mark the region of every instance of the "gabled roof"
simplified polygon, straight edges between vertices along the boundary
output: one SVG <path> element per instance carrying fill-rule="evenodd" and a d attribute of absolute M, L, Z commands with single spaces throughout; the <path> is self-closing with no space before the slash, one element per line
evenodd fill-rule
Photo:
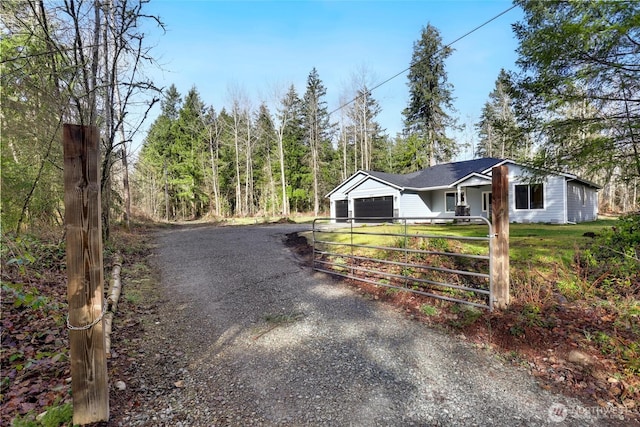
<path fill-rule="evenodd" d="M 365 171 L 371 176 L 388 183 L 406 189 L 422 189 L 443 187 L 447 187 L 456 182 L 461 180 L 470 175 L 475 174 L 482 174 L 483 172 L 504 161 L 503 159 L 493 158 L 483 158 L 473 160 L 442 164 L 437 165 L 408 174 L 394 174 L 372 171 Z"/>
<path fill-rule="evenodd" d="M 332 194 L 349 183 L 351 188 L 356 187 L 369 178 L 402 190 L 422 191 L 451 188 L 463 181 L 472 177 L 485 177 L 489 179 L 493 167 L 505 164 L 518 164 L 511 160 L 491 157 L 436 165 L 408 174 L 396 174 L 374 171 L 358 171 L 345 181 L 332 190 L 326 197 Z M 580 178 L 575 175 L 561 172 L 552 172 L 569 180 L 574 180 L 596 189 L 601 189 L 598 185 Z M 359 174 L 361 179 L 357 180 Z"/>

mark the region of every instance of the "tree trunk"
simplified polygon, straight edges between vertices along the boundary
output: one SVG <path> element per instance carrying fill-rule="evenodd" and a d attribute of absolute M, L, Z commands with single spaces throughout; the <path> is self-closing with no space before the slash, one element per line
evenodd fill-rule
<path fill-rule="evenodd" d="M 209 129 L 209 145 L 210 157 L 212 176 L 212 189 L 214 197 L 214 214 L 219 217 L 220 213 L 220 206 L 218 184 L 219 186 L 219 181 L 217 165 L 218 150 L 216 146 L 215 154 L 214 156 L 213 139 L 213 133 L 211 127 Z"/>
<path fill-rule="evenodd" d="M 240 156 L 239 149 L 239 121 L 238 114 L 239 113 L 235 112 L 234 117 L 234 136 L 235 158 L 236 179 L 235 194 L 236 200 L 235 213 L 239 216 L 243 216 L 242 201 L 241 187 L 240 174 L 240 164 L 239 160 Z"/>
<path fill-rule="evenodd" d="M 244 211 L 249 215 L 254 214 L 253 191 L 253 165 L 251 160 L 252 154 L 251 131 L 251 124 L 249 115 L 247 112 L 246 148 L 245 151 L 245 168 L 246 172 L 245 185 L 245 192 Z"/>
<path fill-rule="evenodd" d="M 170 215 L 170 204 L 169 200 L 168 181 L 167 163 L 165 158 L 164 165 L 164 181 L 165 203 L 165 218 L 168 222 L 169 221 Z"/>
<path fill-rule="evenodd" d="M 316 113 L 316 118 L 313 125 L 314 129 L 313 133 L 312 156 L 313 183 L 314 201 L 314 217 L 319 215 L 319 146 L 318 123 L 317 124 L 318 118 Z"/>
<path fill-rule="evenodd" d="M 283 140 L 284 134 L 285 121 L 283 121 L 282 125 L 278 132 L 278 151 L 280 167 L 280 178 L 282 190 L 282 214 L 286 217 L 290 215 L 289 208 L 289 203 L 287 195 L 287 187 L 285 171 L 284 144 Z"/>
<path fill-rule="evenodd" d="M 128 161 L 127 156 L 126 143 L 122 150 L 123 180 L 124 201 L 125 207 L 125 221 L 126 227 L 130 232 L 131 224 L 130 226 L 131 214 L 131 208 L 130 191 L 128 169 Z M 122 136 L 124 137 L 124 132 Z"/>

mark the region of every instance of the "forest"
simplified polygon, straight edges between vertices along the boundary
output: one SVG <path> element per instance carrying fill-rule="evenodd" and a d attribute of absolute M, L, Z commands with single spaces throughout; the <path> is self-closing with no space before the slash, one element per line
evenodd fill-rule
<path fill-rule="evenodd" d="M 149 68 L 158 65 L 140 25 L 144 22 L 163 32 L 162 18 L 145 14 L 146 0 L 126 0 L 111 2 L 48 2 L 32 0 L 2 2 L 2 231 L 18 233 L 45 226 L 61 227 L 63 219 L 61 124 L 74 123 L 97 126 L 101 136 L 101 177 L 103 228 L 107 239 L 112 222 L 128 222 L 134 213 L 155 220 L 179 220 L 241 216 L 287 216 L 300 213 L 320 214 L 327 211 L 326 192 L 359 169 L 406 173 L 456 159 L 463 144 L 452 137 L 462 126 L 452 106 L 455 88 L 447 81 L 446 62 L 455 49 L 443 43 L 439 30 L 428 23 L 414 41 L 412 61 L 406 74 L 409 98 L 403 111 L 404 129 L 396 135 L 389 135 L 376 119 L 382 110 L 366 70 L 352 76 L 351 90 L 342 95 L 343 105 L 330 112 L 326 100 L 327 90 L 316 68 L 310 70 L 305 88 L 290 86 L 270 100 L 253 99 L 239 88 L 232 93 L 229 105 L 208 105 L 195 87 L 181 95 L 174 85 L 160 89 L 147 77 Z M 638 210 L 640 101 L 640 40 L 637 2 L 516 2 L 524 11 L 524 20 L 511 25 L 519 42 L 517 70 L 501 70 L 477 123 L 464 125 L 474 134 L 474 155 L 509 158 L 547 169 L 569 171 L 602 185 L 599 211 L 619 213 Z M 142 137 L 142 148 L 132 144 L 153 105 L 160 104 L 161 112 Z"/>

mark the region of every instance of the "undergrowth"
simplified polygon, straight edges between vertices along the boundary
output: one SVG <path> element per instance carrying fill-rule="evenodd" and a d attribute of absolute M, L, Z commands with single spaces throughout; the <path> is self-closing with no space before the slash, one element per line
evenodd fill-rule
<path fill-rule="evenodd" d="M 70 377 L 69 342 L 65 319 L 68 312 L 67 293 L 66 250 L 63 229 L 41 229 L 37 233 L 16 235 L 10 233 L 0 234 L 0 259 L 2 267 L 0 274 L 1 300 L 0 337 L 2 344 L 0 348 L 0 425 L 57 427 L 70 425 L 73 414 Z M 107 269 L 110 264 L 111 256 L 116 251 L 126 254 L 134 254 L 143 250 L 144 244 L 139 232 L 130 233 L 115 227 L 111 242 L 104 249 L 104 262 Z"/>

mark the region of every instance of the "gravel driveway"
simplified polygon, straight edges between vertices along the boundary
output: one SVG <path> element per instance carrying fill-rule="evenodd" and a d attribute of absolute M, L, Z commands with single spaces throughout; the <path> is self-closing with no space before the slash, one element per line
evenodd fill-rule
<path fill-rule="evenodd" d="M 155 259 L 161 273 L 161 287 L 164 297 L 156 321 L 144 328 L 152 335 L 147 362 L 138 367 L 143 372 L 163 372 L 164 383 L 137 384 L 147 395 L 148 403 L 125 417 L 125 425 L 181 426 L 246 425 L 289 426 L 312 425 L 349 426 L 458 426 L 621 425 L 617 420 L 589 415 L 578 402 L 542 389 L 525 371 L 502 363 L 496 356 L 459 338 L 427 327 L 390 306 L 364 298 L 349 287 L 325 275 L 312 272 L 282 243 L 285 235 L 309 226 L 284 225 L 239 227 L 187 226 L 158 232 Z"/>

